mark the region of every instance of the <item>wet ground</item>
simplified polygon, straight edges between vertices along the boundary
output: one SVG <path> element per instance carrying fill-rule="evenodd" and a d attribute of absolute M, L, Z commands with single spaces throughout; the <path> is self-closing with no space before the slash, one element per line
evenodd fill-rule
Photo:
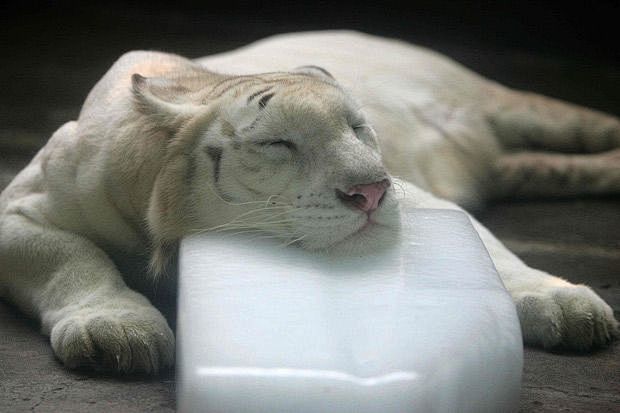
<path fill-rule="evenodd" d="M 0 188 L 4 187 L 59 125 L 76 117 L 81 103 L 89 89 L 119 54 L 131 49 L 144 48 L 164 50 L 195 57 L 229 49 L 274 31 L 260 28 L 260 22 L 252 24 L 253 29 L 244 31 L 241 19 L 209 20 L 210 26 L 201 31 L 199 16 L 189 22 L 186 14 L 155 14 L 146 16 L 134 8 L 123 13 L 117 28 L 103 9 L 91 16 L 81 16 L 64 19 L 36 10 L 19 22 L 4 26 L 11 41 L 17 42 L 0 68 Z M 577 282 L 589 284 L 620 314 L 620 197 L 561 200 L 514 200 L 495 203 L 476 215 L 529 264 Z M 46 338 L 38 334 L 37 326 L 0 300 L 0 412 L 77 412 L 167 412 L 175 409 L 174 373 L 153 379 L 137 378 L 119 380 L 115 378 L 66 371 L 54 358 Z M 544 93 L 620 115 L 620 67 L 606 59 L 588 58 L 501 48 L 496 45 L 480 45 L 470 39 L 420 37 L 419 41 L 451 56 L 479 72 L 512 86 Z M 521 412 L 620 412 L 620 344 L 616 345 L 589 355 L 553 354 L 526 348 Z M 144 25 L 163 27 L 159 35 L 144 36 Z M 295 26 L 282 24 L 280 30 L 292 30 Z"/>

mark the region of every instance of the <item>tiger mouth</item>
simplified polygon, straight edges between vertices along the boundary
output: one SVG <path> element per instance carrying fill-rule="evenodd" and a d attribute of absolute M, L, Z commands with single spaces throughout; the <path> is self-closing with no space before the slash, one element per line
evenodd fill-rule
<path fill-rule="evenodd" d="M 363 225 L 346 236 L 341 240 L 336 242 L 335 244 L 343 243 L 362 236 L 366 235 L 370 233 L 374 230 L 380 227 L 387 228 L 387 226 L 379 223 L 375 221 L 371 218 L 367 218 Z"/>

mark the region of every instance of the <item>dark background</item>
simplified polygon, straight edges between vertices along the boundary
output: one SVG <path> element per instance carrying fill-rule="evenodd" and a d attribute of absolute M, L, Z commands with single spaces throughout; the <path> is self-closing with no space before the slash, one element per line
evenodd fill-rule
<path fill-rule="evenodd" d="M 76 116 L 78 108 L 89 89 L 119 55 L 131 49 L 155 49 L 196 57 L 227 50 L 275 33 L 304 30 L 346 28 L 399 38 L 433 48 L 454 58 L 482 74 L 514 87 L 533 90 L 618 114 L 620 110 L 620 93 L 617 19 L 620 11 L 617 1 L 591 2 L 559 2 L 485 1 L 479 2 L 447 1 L 375 2 L 371 3 L 343 1 L 283 2 L 195 1 L 191 0 L 122 2 L 113 0 L 99 3 L 84 1 L 25 1 L 5 1 L 0 7 L 0 51 L 3 57 L 0 72 L 0 92 L 5 96 L 0 102 L 0 142 L 9 139 L 4 132 L 17 129 L 48 134 L 65 121 Z M 12 142 L 25 148 L 38 146 L 37 137 L 22 135 L 22 142 Z"/>

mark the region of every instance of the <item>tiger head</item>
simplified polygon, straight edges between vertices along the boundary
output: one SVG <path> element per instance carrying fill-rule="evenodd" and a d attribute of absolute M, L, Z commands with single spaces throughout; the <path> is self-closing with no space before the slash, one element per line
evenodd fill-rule
<path fill-rule="evenodd" d="M 194 231 L 235 232 L 257 235 L 267 234 L 312 250 L 344 248 L 349 249 L 368 244 L 387 228 L 397 229 L 399 217 L 393 182 L 382 162 L 375 132 L 352 97 L 325 70 L 315 67 L 305 67 L 290 73 L 273 73 L 251 76 L 214 76 L 208 85 L 192 89 L 176 83 L 181 77 L 164 82 L 133 75 L 134 93 L 143 109 L 174 130 L 174 138 L 168 149 L 165 172 L 158 199 L 152 200 L 149 212 L 149 222 L 152 228 L 171 226 L 183 229 L 183 235 Z M 171 198 L 176 206 L 170 209 Z"/>

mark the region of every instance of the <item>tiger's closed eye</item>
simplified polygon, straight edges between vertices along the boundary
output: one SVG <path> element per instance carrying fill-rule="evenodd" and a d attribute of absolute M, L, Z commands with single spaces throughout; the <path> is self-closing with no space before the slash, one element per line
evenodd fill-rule
<path fill-rule="evenodd" d="M 269 141 L 261 142 L 258 144 L 262 146 L 277 147 L 283 147 L 292 150 L 296 149 L 296 147 L 294 143 L 289 141 L 283 140 L 272 140 L 274 141 Z"/>
<path fill-rule="evenodd" d="M 365 130 L 374 131 L 372 127 L 370 125 L 366 124 L 358 124 L 351 127 L 356 131 L 361 130 Z"/>

